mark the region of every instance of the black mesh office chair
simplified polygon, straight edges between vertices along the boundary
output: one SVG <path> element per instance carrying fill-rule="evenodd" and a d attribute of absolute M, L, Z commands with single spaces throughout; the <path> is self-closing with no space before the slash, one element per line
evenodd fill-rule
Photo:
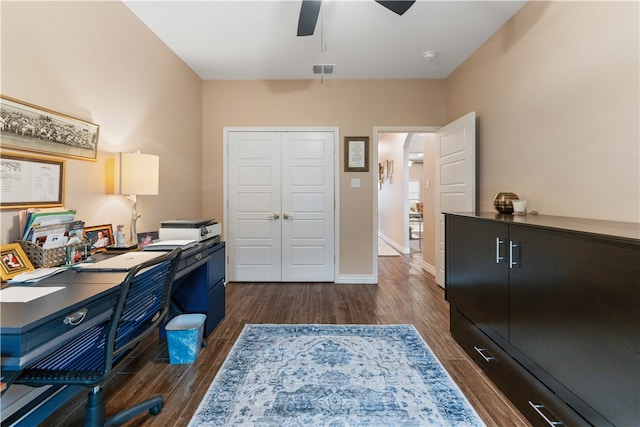
<path fill-rule="evenodd" d="M 113 366 L 141 341 L 156 330 L 167 315 L 172 286 L 181 250 L 177 249 L 171 252 L 141 264 L 129 272 L 120 288 L 117 300 L 110 319 L 87 330 L 58 350 L 23 370 L 14 383 L 32 386 L 55 385 L 80 385 L 91 388 L 85 408 L 85 426 L 105 426 L 121 424 L 147 411 L 156 416 L 163 409 L 164 399 L 162 394 L 139 403 L 105 419 L 105 403 L 101 385 L 112 370 Z"/>

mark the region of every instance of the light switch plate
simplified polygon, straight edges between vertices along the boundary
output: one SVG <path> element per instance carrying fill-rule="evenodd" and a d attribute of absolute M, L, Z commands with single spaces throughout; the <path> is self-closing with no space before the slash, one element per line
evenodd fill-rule
<path fill-rule="evenodd" d="M 351 181 L 351 187 L 354 188 L 359 188 L 360 186 L 360 179 L 358 178 L 352 178 Z"/>

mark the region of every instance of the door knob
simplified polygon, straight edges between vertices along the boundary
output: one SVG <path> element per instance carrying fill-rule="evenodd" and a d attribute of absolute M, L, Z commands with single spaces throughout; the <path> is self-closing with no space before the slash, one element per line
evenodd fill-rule
<path fill-rule="evenodd" d="M 279 214 L 275 213 L 273 215 L 268 217 L 268 219 L 272 220 L 279 219 Z"/>
<path fill-rule="evenodd" d="M 293 217 L 293 216 L 286 213 L 284 215 L 283 213 L 283 218 L 286 219 L 292 219 Z"/>

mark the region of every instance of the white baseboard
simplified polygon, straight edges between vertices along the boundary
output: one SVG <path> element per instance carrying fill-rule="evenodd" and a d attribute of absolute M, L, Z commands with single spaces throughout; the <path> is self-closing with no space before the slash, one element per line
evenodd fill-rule
<path fill-rule="evenodd" d="M 436 268 L 423 260 L 422 265 L 422 269 L 435 277 L 436 272 Z"/>
<path fill-rule="evenodd" d="M 374 275 L 354 275 L 344 274 L 340 275 L 335 283 L 344 284 L 377 284 L 377 282 L 373 276 Z"/>
<path fill-rule="evenodd" d="M 405 247 L 398 243 L 393 240 L 387 236 L 380 232 L 378 232 L 378 237 L 380 238 L 392 247 L 397 251 L 403 254 L 410 254 L 410 247 Z"/>

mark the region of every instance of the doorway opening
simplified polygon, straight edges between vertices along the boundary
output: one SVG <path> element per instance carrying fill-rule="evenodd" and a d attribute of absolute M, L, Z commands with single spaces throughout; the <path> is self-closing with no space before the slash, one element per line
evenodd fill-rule
<path fill-rule="evenodd" d="M 432 184 L 435 180 L 435 127 L 422 127 L 418 128 L 378 128 L 375 132 L 379 172 L 379 178 L 377 196 L 377 230 L 378 238 L 401 254 L 418 257 L 422 260 L 423 269 L 433 274 L 435 270 L 435 226 L 434 219 L 435 205 Z"/>

